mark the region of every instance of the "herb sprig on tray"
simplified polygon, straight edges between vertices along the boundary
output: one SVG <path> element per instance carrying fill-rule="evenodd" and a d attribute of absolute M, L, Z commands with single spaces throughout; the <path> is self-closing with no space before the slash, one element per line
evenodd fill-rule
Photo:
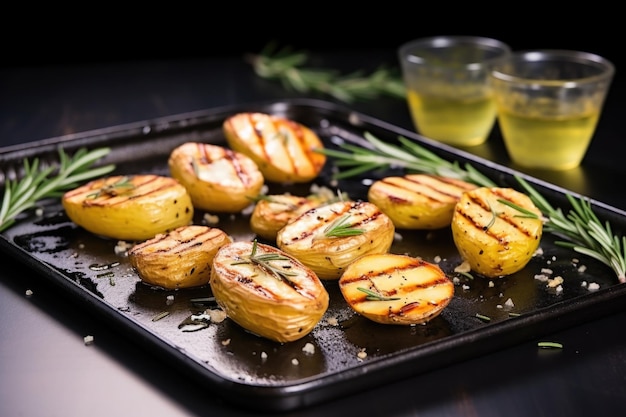
<path fill-rule="evenodd" d="M 338 179 L 353 177 L 374 170 L 392 167 L 403 168 L 407 171 L 456 178 L 481 186 L 492 187 L 497 185 L 468 163 L 462 166 L 457 161 L 451 162 L 442 158 L 415 142 L 401 136 L 398 139 L 399 145 L 386 143 L 366 131 L 364 137 L 367 143 L 363 146 L 346 143 L 339 145 L 340 150 L 330 149 L 318 149 L 317 151 L 335 159 L 335 164 L 341 170 L 334 176 Z M 590 200 L 582 197 L 577 198 L 567 193 L 567 198 L 572 207 L 566 214 L 561 208 L 555 208 L 534 188 L 520 176 L 515 176 L 516 179 L 543 214 L 545 231 L 565 240 L 555 242 L 560 246 L 569 248 L 577 252 L 591 257 L 603 263 L 614 271 L 620 284 L 626 282 L 626 237 L 616 235 L 608 221 L 603 223 L 592 210 Z"/>
<path fill-rule="evenodd" d="M 115 169 L 115 165 L 111 164 L 94 168 L 95 163 L 110 152 L 110 148 L 100 148 L 89 151 L 83 148 L 78 150 L 74 155 L 70 156 L 60 147 L 59 154 L 60 161 L 58 166 L 50 166 L 41 170 L 39 158 L 34 158 L 31 162 L 27 159 L 23 160 L 24 168 L 24 176 L 19 180 L 6 180 L 0 211 L 0 232 L 5 230 L 12 226 L 20 214 L 35 207 L 40 201 L 47 198 L 60 197 L 66 191 L 76 187 L 82 182 L 108 174 Z"/>
<path fill-rule="evenodd" d="M 294 51 L 288 47 L 277 49 L 274 43 L 269 43 L 259 54 L 246 56 L 246 60 L 251 64 L 256 74 L 262 78 L 280 81 L 285 89 L 305 93 L 320 93 L 329 95 L 343 102 L 351 103 L 360 100 L 368 100 L 375 99 L 381 96 L 389 96 L 402 99 L 406 98 L 405 86 L 399 72 L 382 67 L 368 75 L 360 71 L 348 74 L 342 74 L 336 70 L 332 69 L 305 67 L 309 57 L 304 51 Z"/>

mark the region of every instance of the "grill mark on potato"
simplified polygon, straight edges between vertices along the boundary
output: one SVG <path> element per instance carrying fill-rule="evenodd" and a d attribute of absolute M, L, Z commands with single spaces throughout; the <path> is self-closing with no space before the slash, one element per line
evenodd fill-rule
<path fill-rule="evenodd" d="M 201 155 L 201 163 L 205 165 L 209 165 L 214 162 L 221 159 L 227 160 L 232 166 L 235 173 L 241 183 L 247 186 L 253 182 L 250 172 L 244 168 L 238 155 L 235 151 L 227 148 L 219 148 L 206 146 L 206 144 L 201 143 L 197 143 L 198 151 Z M 215 152 L 208 152 L 212 150 Z"/>
<path fill-rule="evenodd" d="M 361 276 L 348 279 L 343 278 L 342 282 L 351 283 L 363 281 L 372 282 L 378 277 L 383 277 L 386 275 L 390 275 L 393 273 L 399 273 L 402 271 L 417 269 L 422 268 L 429 268 L 430 266 L 427 262 L 416 258 L 416 259 L 408 261 L 408 260 L 402 264 L 398 263 L 389 268 L 385 269 L 371 270 L 366 274 L 362 274 Z M 426 285 L 427 287 L 430 285 Z"/>
<path fill-rule="evenodd" d="M 164 254 L 168 253 L 179 254 L 183 254 L 198 246 L 201 246 L 217 239 L 221 238 L 221 231 L 212 228 L 208 230 L 199 230 L 192 236 L 187 237 L 183 239 L 171 239 L 175 236 L 173 235 L 168 236 L 164 234 L 158 235 L 149 241 L 137 245 L 130 249 L 128 254 L 131 255 L 143 250 L 157 249 L 152 251 L 152 253 L 160 253 Z M 168 247 L 158 248 L 168 241 L 172 243 L 172 246 Z"/>
<path fill-rule="evenodd" d="M 457 207 L 456 209 L 463 217 L 467 219 L 469 223 L 487 235 L 502 242 L 508 242 L 507 236 L 511 236 L 511 231 L 503 231 L 503 233 L 494 233 L 493 227 L 486 228 L 487 223 L 481 225 L 475 218 L 479 216 L 473 216 L 469 213 L 471 204 L 483 210 L 480 212 L 488 222 L 495 215 L 501 220 L 507 223 L 513 229 L 526 236 L 534 236 L 534 234 L 523 228 L 521 224 L 514 218 L 502 212 L 496 210 L 496 214 L 492 213 L 492 207 L 487 199 L 479 198 L 476 196 L 470 196 L 471 203 L 466 206 L 467 210 L 464 210 L 464 207 Z M 510 199 L 506 194 L 496 193 L 490 190 L 490 194 L 494 196 L 493 203 L 502 205 L 495 200 L 502 199 L 520 205 L 520 203 Z"/>
<path fill-rule="evenodd" d="M 123 192 L 112 195 L 103 193 L 94 198 L 89 198 L 90 195 L 98 192 L 101 188 L 116 182 L 123 177 L 111 177 L 107 182 L 94 183 L 93 186 L 79 189 L 74 193 L 68 195 L 68 199 L 83 198 L 83 206 L 105 206 L 109 207 L 126 203 L 127 201 L 150 197 L 152 195 L 156 195 L 160 193 L 166 193 L 169 188 L 181 187 L 176 181 L 166 178 L 154 175 L 142 175 L 140 176 L 131 176 L 130 181 L 134 186 Z"/>

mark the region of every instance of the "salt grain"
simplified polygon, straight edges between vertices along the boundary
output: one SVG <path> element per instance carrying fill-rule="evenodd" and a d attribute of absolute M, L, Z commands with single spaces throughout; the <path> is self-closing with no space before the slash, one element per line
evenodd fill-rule
<path fill-rule="evenodd" d="M 84 337 L 84 343 L 85 345 L 89 345 L 93 344 L 94 340 L 94 337 L 92 335 L 88 335 Z"/>

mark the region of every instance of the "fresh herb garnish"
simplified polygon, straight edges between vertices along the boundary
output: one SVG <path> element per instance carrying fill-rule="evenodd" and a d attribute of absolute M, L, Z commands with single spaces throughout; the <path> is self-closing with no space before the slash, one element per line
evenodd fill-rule
<path fill-rule="evenodd" d="M 52 166 L 41 169 L 39 158 L 35 158 L 31 161 L 24 159 L 24 174 L 22 179 L 13 181 L 8 179 L 5 184 L 4 194 L 0 211 L 0 231 L 4 231 L 14 224 L 18 215 L 25 211 L 35 207 L 42 199 L 62 196 L 63 192 L 76 187 L 82 182 L 105 175 L 114 170 L 115 166 L 111 164 L 95 168 L 92 167 L 96 161 L 110 153 L 110 148 L 101 148 L 90 151 L 81 148 L 72 156 L 68 156 L 63 149 L 59 148 L 59 155 L 60 161 L 58 166 Z"/>
<path fill-rule="evenodd" d="M 384 296 L 379 293 L 363 287 L 357 287 L 357 290 L 364 292 L 366 295 L 366 300 L 371 301 L 391 301 L 398 300 L 401 298 L 399 297 L 390 297 Z"/>
<path fill-rule="evenodd" d="M 152 317 L 152 321 L 155 322 L 160 320 L 170 315 L 170 312 L 166 311 L 162 311 L 164 312 L 161 312 Z"/>
<path fill-rule="evenodd" d="M 271 274 L 280 280 L 290 281 L 290 277 L 297 276 L 297 274 L 284 267 L 278 267 L 270 263 L 274 261 L 291 261 L 291 259 L 278 253 L 269 253 L 257 254 L 258 243 L 255 238 L 250 255 L 243 259 L 232 263 L 231 265 L 249 264 L 253 264 L 259 267 L 265 271 Z"/>
<path fill-rule="evenodd" d="M 406 88 L 398 70 L 391 70 L 381 67 L 368 76 L 360 72 L 343 75 L 336 70 L 328 69 L 305 67 L 309 57 L 306 52 L 295 52 L 289 47 L 277 49 L 275 44 L 269 43 L 259 54 L 246 56 L 246 60 L 251 64 L 256 74 L 264 79 L 279 80 L 285 89 L 306 93 L 320 93 L 329 95 L 341 101 L 350 103 L 359 100 L 375 99 L 384 95 L 406 100 Z"/>
<path fill-rule="evenodd" d="M 366 142 L 363 146 L 346 143 L 340 144 L 341 150 L 326 148 L 315 151 L 333 158 L 337 167 L 342 169 L 335 175 L 335 179 L 342 179 L 352 177 L 363 173 L 386 168 L 403 168 L 409 171 L 425 173 L 462 180 L 482 186 L 493 187 L 495 183 L 468 164 L 463 167 L 456 161 L 450 162 L 412 141 L 402 136 L 398 137 L 399 146 L 384 142 L 368 132 L 364 132 Z"/>
<path fill-rule="evenodd" d="M 560 343 L 556 342 L 538 342 L 538 344 L 537 344 L 539 348 L 543 348 L 562 349 L 563 347 L 564 346 Z"/>
<path fill-rule="evenodd" d="M 97 191 L 93 193 L 86 196 L 86 198 L 92 198 L 94 199 L 104 195 L 113 197 L 119 195 L 120 190 L 129 190 L 135 188 L 135 185 L 131 182 L 130 177 L 124 176 L 113 183 L 106 185 Z"/>
<path fill-rule="evenodd" d="M 614 234 L 610 222 L 602 223 L 593 211 L 589 198 L 576 198 L 570 194 L 565 195 L 573 208 L 565 214 L 561 209 L 552 207 L 542 195 L 520 176 L 516 175 L 516 179 L 542 213 L 545 231 L 566 239 L 555 243 L 561 246 L 570 248 L 577 252 L 594 258 L 612 269 L 615 273 L 620 283 L 626 282 L 626 237 Z M 338 173 L 336 178 L 347 178 L 376 169 L 391 167 L 398 167 L 411 171 L 460 179 L 480 186 L 495 187 L 495 183 L 479 172 L 468 163 L 461 167 L 458 161 L 450 162 L 434 154 L 415 142 L 401 136 L 398 138 L 400 146 L 388 144 L 367 132 L 363 135 L 367 143 L 363 146 L 345 143 L 340 146 L 343 150 L 323 149 L 315 150 L 335 159 L 338 167 L 349 168 Z M 532 212 L 519 207 L 520 212 L 529 218 L 535 216 Z"/>
<path fill-rule="evenodd" d="M 345 214 L 338 218 L 329 225 L 324 229 L 324 235 L 327 237 L 341 237 L 354 236 L 363 234 L 365 230 L 361 228 L 355 228 L 353 224 L 349 223 L 350 216 L 349 214 Z"/>
<path fill-rule="evenodd" d="M 484 315 L 477 313 L 476 312 L 475 317 L 481 320 L 482 321 L 486 322 L 490 322 L 491 320 L 491 318 L 485 315 Z"/>
<path fill-rule="evenodd" d="M 569 194 L 566 196 L 572 208 L 565 214 L 561 208 L 554 208 L 543 196 L 521 177 L 516 177 L 518 181 L 526 191 L 535 204 L 549 220 L 544 225 L 545 231 L 567 240 L 554 242 L 560 246 L 569 248 L 577 252 L 589 256 L 612 268 L 621 284 L 626 282 L 626 236 L 621 237 L 613 233 L 609 220 L 602 223 L 592 209 L 590 200 L 585 198 L 576 198 Z"/>

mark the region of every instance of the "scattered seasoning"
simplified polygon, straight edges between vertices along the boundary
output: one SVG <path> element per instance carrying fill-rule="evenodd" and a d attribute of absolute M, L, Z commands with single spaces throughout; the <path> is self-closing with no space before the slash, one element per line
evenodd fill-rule
<path fill-rule="evenodd" d="M 202 297 L 198 298 L 194 298 L 190 299 L 190 302 L 195 305 L 209 305 L 214 306 L 212 305 L 217 305 L 215 297 Z"/>
<path fill-rule="evenodd" d="M 33 295 L 33 291 L 29 289 L 27 289 L 25 293 L 26 296 L 29 297 Z"/>
<path fill-rule="evenodd" d="M 521 314 L 520 313 L 510 312 L 508 313 L 509 317 L 519 317 Z"/>
<path fill-rule="evenodd" d="M 88 335 L 83 338 L 84 342 L 85 345 L 89 345 L 93 344 L 94 340 L 94 337 L 92 335 Z"/>
<path fill-rule="evenodd" d="M 537 346 L 540 348 L 545 349 L 562 349 L 563 347 L 564 346 L 560 343 L 556 342 L 538 342 Z"/>
<path fill-rule="evenodd" d="M 160 320 L 168 316 L 169 316 L 170 313 L 167 310 L 156 315 L 152 318 L 152 321 L 155 322 Z"/>
<path fill-rule="evenodd" d="M 487 316 L 477 313 L 476 313 L 475 317 L 483 321 L 488 322 L 492 319 L 491 318 Z"/>

